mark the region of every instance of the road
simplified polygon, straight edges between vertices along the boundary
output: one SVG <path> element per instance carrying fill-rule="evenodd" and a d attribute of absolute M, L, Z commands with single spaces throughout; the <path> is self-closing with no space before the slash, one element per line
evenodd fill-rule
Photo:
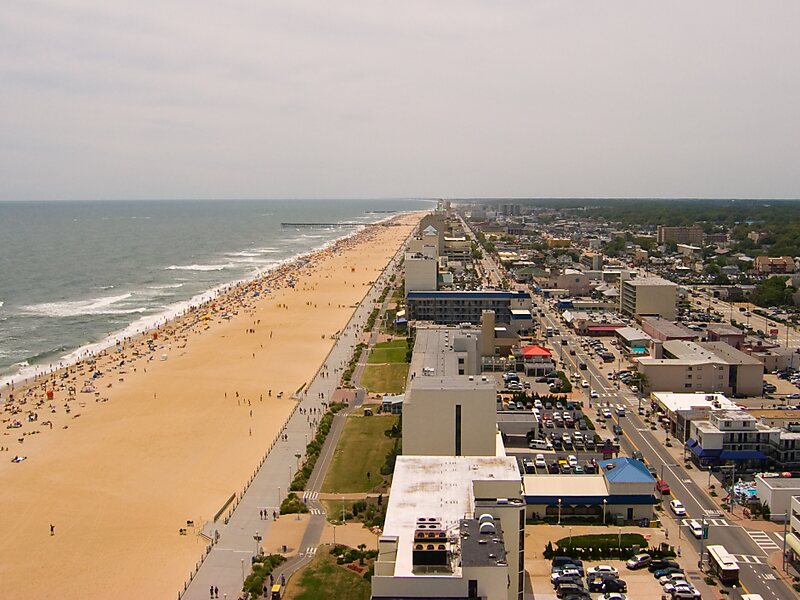
<path fill-rule="evenodd" d="M 675 463 L 662 444 L 664 440 L 657 437 L 662 431 L 652 431 L 637 413 L 638 397 L 629 391 L 616 389 L 616 384 L 609 381 L 592 358 L 586 354 L 580 346 L 579 337 L 569 331 L 564 335 L 569 341 L 569 347 L 576 349 L 576 356 L 571 356 L 562 350 L 564 359 L 574 370 L 581 361 L 586 363 L 587 371 L 578 371 L 585 376 L 588 372 L 591 388 L 600 393 L 600 398 L 593 401 L 625 406 L 630 409 L 625 417 L 618 417 L 614 410 L 614 421 L 621 426 L 625 434 L 621 438 L 621 447 L 630 454 L 636 450 L 641 451 L 647 463 L 655 467 L 672 489 L 673 496 L 681 500 L 687 508 L 687 518 L 701 519 L 705 514 L 720 514 L 719 505 L 702 489 L 698 487 L 683 466 Z M 784 546 L 778 536 L 757 531 L 751 531 L 723 516 L 709 519 L 709 537 L 705 544 L 721 544 L 738 558 L 740 569 L 740 581 L 746 593 L 761 594 L 764 600 L 778 600 L 795 597 L 795 593 L 781 580 L 777 580 L 766 560 L 767 556 Z M 550 307 L 542 300 L 539 304 L 544 310 L 543 325 L 563 329 Z M 701 542 L 690 536 L 685 526 L 679 544 L 690 545 L 700 552 Z M 663 519 L 678 519 L 668 509 L 663 512 Z"/>

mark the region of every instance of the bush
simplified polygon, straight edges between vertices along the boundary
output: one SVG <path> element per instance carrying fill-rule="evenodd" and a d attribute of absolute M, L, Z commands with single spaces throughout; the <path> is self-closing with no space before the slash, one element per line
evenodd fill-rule
<path fill-rule="evenodd" d="M 280 511 L 280 515 L 287 514 L 305 513 L 309 510 L 306 505 L 294 492 L 290 492 L 285 499 L 281 502 Z"/>
<path fill-rule="evenodd" d="M 284 557 L 276 554 L 266 555 L 262 555 L 256 556 L 252 565 L 252 571 L 245 580 L 243 586 L 243 590 L 247 592 L 250 597 L 254 598 L 258 598 L 262 596 L 264 582 L 268 580 L 270 573 L 279 565 L 286 561 Z"/>

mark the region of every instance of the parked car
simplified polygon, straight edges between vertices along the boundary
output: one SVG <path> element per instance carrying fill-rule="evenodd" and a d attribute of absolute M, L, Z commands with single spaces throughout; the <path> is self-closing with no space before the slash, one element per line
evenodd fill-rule
<path fill-rule="evenodd" d="M 602 564 L 592 567 L 587 570 L 587 576 L 590 576 L 596 574 L 608 573 L 613 575 L 618 576 L 618 571 L 614 566 Z"/>
<path fill-rule="evenodd" d="M 679 564 L 674 561 L 663 559 L 658 559 L 656 560 L 652 560 L 648 567 L 648 571 L 654 573 L 657 571 L 669 568 L 678 568 Z"/>
<path fill-rule="evenodd" d="M 635 570 L 645 567 L 652 562 L 652 557 L 646 553 L 642 553 L 635 555 L 626 562 L 626 566 L 628 569 Z"/>

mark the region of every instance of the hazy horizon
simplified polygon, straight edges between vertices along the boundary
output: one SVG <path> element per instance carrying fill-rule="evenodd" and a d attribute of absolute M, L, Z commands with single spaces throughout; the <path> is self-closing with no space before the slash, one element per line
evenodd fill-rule
<path fill-rule="evenodd" d="M 699 4 L 625 0 L 591 3 L 548 0 L 476 0 L 392 3 L 293 1 L 216 3 L 175 0 L 151 6 L 125 0 L 111 4 L 90 0 L 8 0 L 0 17 L 2 95 L 0 99 L 0 200 L 313 199 L 417 198 L 712 199 L 797 199 L 800 195 L 800 119 L 797 112 L 800 2 L 710 1 Z"/>

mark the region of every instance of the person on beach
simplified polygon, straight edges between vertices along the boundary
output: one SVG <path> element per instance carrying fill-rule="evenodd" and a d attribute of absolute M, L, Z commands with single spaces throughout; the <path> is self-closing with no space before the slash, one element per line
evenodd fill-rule
<path fill-rule="evenodd" d="M 50 524 L 50 535 L 53 536 L 54 536 L 54 532 L 55 526 L 52 524 Z"/>

